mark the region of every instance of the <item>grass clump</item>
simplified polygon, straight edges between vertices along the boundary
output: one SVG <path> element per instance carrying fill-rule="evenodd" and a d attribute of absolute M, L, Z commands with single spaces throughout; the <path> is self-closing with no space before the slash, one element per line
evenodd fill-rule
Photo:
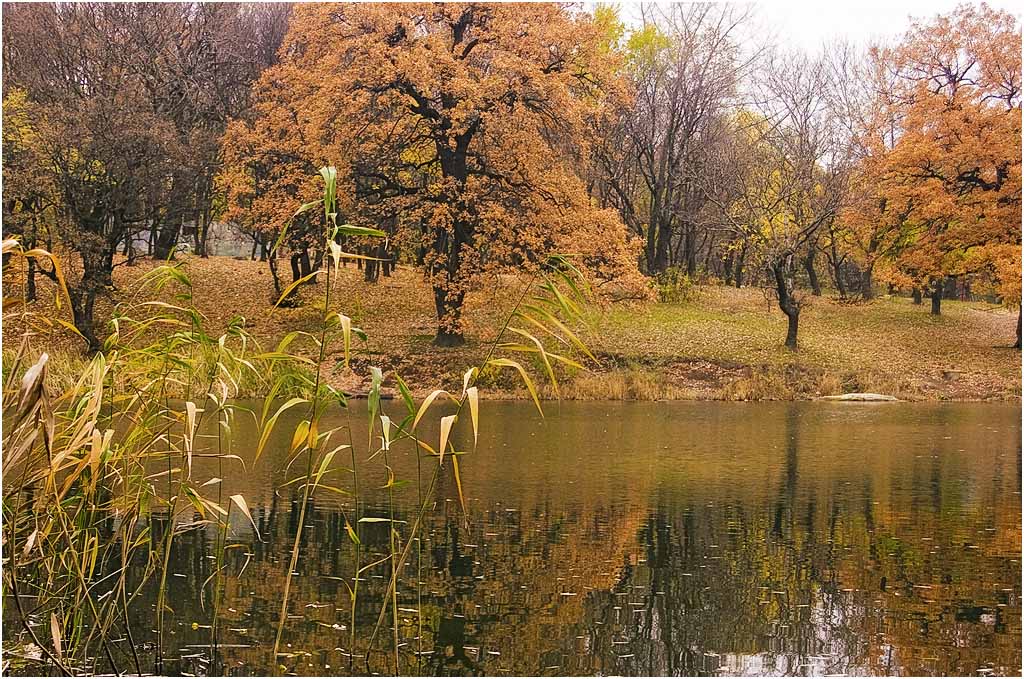
<path fill-rule="evenodd" d="M 609 370 L 594 371 L 581 373 L 563 387 L 561 393 L 562 399 L 590 401 L 598 400 L 631 401 L 694 400 L 697 396 L 694 390 L 677 384 L 668 373 L 656 367 L 634 364 L 624 367 L 616 367 Z"/>
<path fill-rule="evenodd" d="M 678 267 L 670 267 L 657 274 L 654 281 L 657 289 L 659 302 L 672 304 L 695 301 L 697 295 L 698 288 L 688 274 Z"/>

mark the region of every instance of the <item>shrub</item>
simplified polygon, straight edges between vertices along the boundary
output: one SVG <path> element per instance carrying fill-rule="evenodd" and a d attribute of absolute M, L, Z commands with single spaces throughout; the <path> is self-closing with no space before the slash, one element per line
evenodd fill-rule
<path fill-rule="evenodd" d="M 659 301 L 666 303 L 678 303 L 692 301 L 696 295 L 696 286 L 689 276 L 683 271 L 677 267 L 670 267 L 655 277 L 658 293 Z"/>

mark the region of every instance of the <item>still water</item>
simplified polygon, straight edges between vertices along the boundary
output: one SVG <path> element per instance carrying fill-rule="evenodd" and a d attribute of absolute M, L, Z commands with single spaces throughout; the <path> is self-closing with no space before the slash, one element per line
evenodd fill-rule
<path fill-rule="evenodd" d="M 442 475 L 418 545 L 402 573 L 398 594 L 401 673 L 447 675 L 880 675 L 1016 675 L 1021 673 L 1021 422 L 1019 405 L 904 404 L 550 403 L 542 420 L 528 404 L 484 402 L 478 449 L 460 458 L 468 515 L 463 516 L 450 468 Z M 300 474 L 299 464 L 283 469 L 292 427 L 283 422 L 278 439 L 258 464 L 219 469 L 208 459 L 193 475 L 223 476 L 223 498 L 241 492 L 252 509 L 260 538 L 237 510 L 232 516 L 230 553 L 219 649 L 210 653 L 210 603 L 200 590 L 212 571 L 214 531 L 193 531 L 177 541 L 172 565 L 167 671 L 242 675 L 271 673 L 274 630 L 298 514 L 299 484 L 281 485 Z M 292 610 L 284 640 L 287 672 L 310 675 L 392 673 L 390 610 L 375 652 L 349 654 L 350 599 L 345 581 L 352 576 L 353 548 L 343 525 L 356 509 L 349 498 L 322 491 L 311 507 L 292 590 Z M 407 533 L 417 508 L 417 462 L 410 447 L 398 447 L 391 455 L 397 478 L 412 481 L 394 492 L 399 530 Z M 375 624 L 388 575 L 387 563 L 365 572 L 358 603 L 357 636 L 365 640 Z M 387 523 L 363 523 L 363 564 L 388 551 Z M 239 422 L 231 452 L 250 461 L 257 433 Z M 358 462 L 364 491 L 387 482 L 379 460 Z M 386 493 L 377 489 L 358 509 L 360 516 L 386 516 Z M 153 620 L 134 621 L 144 640 Z M 321 429 L 349 422 L 337 413 Z M 422 458 L 424 478 L 434 460 Z"/>

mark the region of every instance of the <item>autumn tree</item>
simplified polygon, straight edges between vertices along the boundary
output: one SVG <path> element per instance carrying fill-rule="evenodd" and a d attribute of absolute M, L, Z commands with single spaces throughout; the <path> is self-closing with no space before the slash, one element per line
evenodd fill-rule
<path fill-rule="evenodd" d="M 122 67 L 140 81 L 159 116 L 173 123 L 177 143 L 189 151 L 173 169 L 165 192 L 151 201 L 153 255 L 161 259 L 171 256 L 186 222 L 191 223 L 196 251 L 205 257 L 212 212 L 220 142 L 228 120 L 242 116 L 249 106 L 249 86 L 272 61 L 286 26 L 290 4 L 250 5 L 200 2 L 196 3 L 132 3 L 127 6 L 123 29 L 136 49 L 124 58 Z"/>
<path fill-rule="evenodd" d="M 906 243 L 895 260 L 896 272 L 931 292 L 933 314 L 939 314 L 946 276 L 971 276 L 977 263 L 989 261 L 973 251 L 1006 245 L 1019 246 L 1021 237 L 1021 42 L 1019 23 L 1011 14 L 983 6 L 961 6 L 953 14 L 914 24 L 899 44 L 879 55 L 896 79 L 898 135 L 875 173 L 876 200 L 885 206 L 888 220 L 903 221 Z"/>
<path fill-rule="evenodd" d="M 197 224 L 196 244 L 202 252 L 215 198 L 212 179 L 216 170 L 220 135 L 228 118 L 239 114 L 248 103 L 248 84 L 260 73 L 262 53 L 252 47 L 264 15 L 239 5 L 116 3 L 6 4 L 3 19 L 4 90 L 20 93 L 18 135 L 5 135 L 5 184 L 17 190 L 5 204 L 11 216 L 35 215 L 29 238 L 43 228 L 68 260 L 70 294 L 75 323 L 93 350 L 101 346 L 92 315 L 97 297 L 109 290 L 120 244 L 131 258 L 134 239 L 147 232 L 157 240 L 157 255 L 169 255 L 186 218 Z M 46 214 L 38 212 L 44 201 L 23 192 L 22 187 L 47 187 Z"/>
<path fill-rule="evenodd" d="M 12 87 L 5 92 L 3 103 L 2 151 L 3 157 L 3 238 L 17 236 L 22 246 L 29 250 L 41 244 L 51 251 L 53 244 L 53 231 L 49 228 L 55 213 L 56 187 L 47 171 L 39 136 L 31 117 L 33 109 L 24 90 Z M 36 276 L 43 264 L 29 256 L 26 261 L 25 300 L 29 302 L 36 300 Z M 42 273 L 56 274 L 43 268 Z"/>
<path fill-rule="evenodd" d="M 616 84 L 609 62 L 615 57 L 600 49 L 600 33 L 589 16 L 562 5 L 546 4 L 317 4 L 297 6 L 282 51 L 283 63 L 265 73 L 259 86 L 265 115 L 280 129 L 290 124 L 289 137 L 302 140 L 301 158 L 286 154 L 291 165 L 268 191 L 302 195 L 302 186 L 289 187 L 303 159 L 337 164 L 348 203 L 341 206 L 347 220 L 375 227 L 393 223 L 396 235 L 423 249 L 423 263 L 432 288 L 438 323 L 436 343 L 450 346 L 464 342 L 461 317 L 464 298 L 475 274 L 495 266 L 532 267 L 556 250 L 578 253 L 590 270 L 608 278 L 627 276 L 635 269 L 624 228 L 613 212 L 594 209 L 578 173 L 588 154 L 588 126 Z M 277 140 L 278 146 L 294 146 L 299 142 Z"/>
<path fill-rule="evenodd" d="M 830 92 L 832 103 L 849 143 L 853 163 L 846 201 L 840 217 L 830 228 L 826 238 L 829 248 L 826 252 L 838 287 L 843 288 L 841 266 L 848 259 L 858 274 L 851 287 L 867 300 L 874 296 L 874 276 L 878 267 L 887 268 L 908 243 L 908 220 L 911 203 L 906 195 L 879 195 L 878 185 L 886 171 L 887 157 L 899 139 L 901 128 L 897 78 L 880 56 L 886 49 L 878 44 L 860 48 L 841 42 L 826 54 L 834 85 Z"/>
<path fill-rule="evenodd" d="M 144 200 L 174 163 L 174 152 L 167 146 L 172 133 L 169 123 L 154 110 L 142 86 L 121 64 L 139 51 L 123 33 L 125 5 L 73 4 L 5 6 L 4 37 L 5 86 L 20 87 L 27 92 L 25 112 L 32 124 L 38 169 L 52 180 L 57 211 L 50 227 L 65 248 L 77 255 L 65 267 L 73 272 L 68 281 L 75 324 L 93 350 L 101 346 L 92 317 L 96 299 L 109 285 L 117 245 L 139 229 L 145 221 Z"/>
<path fill-rule="evenodd" d="M 223 166 L 220 180 L 226 191 L 228 209 L 223 218 L 251 235 L 260 243 L 270 267 L 276 301 L 288 285 L 278 269 L 279 251 L 268 251 L 283 238 L 282 249 L 290 255 L 291 281 L 296 282 L 313 272 L 309 249 L 320 246 L 322 230 L 307 213 L 295 217 L 295 206 L 315 199 L 320 189 L 316 184 L 318 149 L 315 138 L 309 139 L 300 106 L 304 96 L 295 91 L 291 84 L 274 77 L 272 69 L 255 85 L 253 91 L 253 109 L 246 119 L 232 120 L 225 133 L 222 150 Z"/>

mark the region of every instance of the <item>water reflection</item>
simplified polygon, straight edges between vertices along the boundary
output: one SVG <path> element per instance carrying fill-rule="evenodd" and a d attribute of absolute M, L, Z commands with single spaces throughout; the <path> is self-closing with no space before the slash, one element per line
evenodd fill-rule
<path fill-rule="evenodd" d="M 694 404 L 562 404 L 541 421 L 523 404 L 485 404 L 478 452 L 462 459 L 469 518 L 462 516 L 452 478 L 442 477 L 428 522 L 403 571 L 398 598 L 402 673 L 449 675 L 961 674 L 1021 672 L 1021 463 L 1019 410 L 1003 406 L 859 404 Z M 174 544 L 168 671 L 240 675 L 270 673 L 274 626 L 298 514 L 298 490 L 271 454 L 252 469 L 224 474 L 223 496 L 243 492 L 252 507 L 262 541 L 243 517 L 233 516 L 231 548 L 218 653 L 210 652 L 210 607 L 200 588 L 213 571 L 214 532 L 190 532 Z M 357 649 L 350 648 L 348 579 L 354 558 L 342 514 L 355 508 L 344 499 L 326 495 L 311 506 L 291 598 L 286 669 L 297 674 L 392 672 L 386 628 L 375 652 L 365 650 L 389 575 L 386 564 L 366 572 L 357 609 Z M 397 476 L 414 481 L 399 491 L 400 519 L 412 523 L 417 499 L 415 458 L 407 450 L 396 463 Z M 388 551 L 386 523 L 362 525 L 365 563 Z M 154 627 L 150 611 L 136 607 L 136 641 Z M 244 457 L 256 435 L 238 425 L 234 451 Z M 371 463 L 360 469 L 366 485 L 383 486 L 384 473 Z M 378 495 L 359 508 L 361 515 L 385 516 L 384 498 Z M 290 430 L 284 425 L 277 450 L 287 448 Z"/>

